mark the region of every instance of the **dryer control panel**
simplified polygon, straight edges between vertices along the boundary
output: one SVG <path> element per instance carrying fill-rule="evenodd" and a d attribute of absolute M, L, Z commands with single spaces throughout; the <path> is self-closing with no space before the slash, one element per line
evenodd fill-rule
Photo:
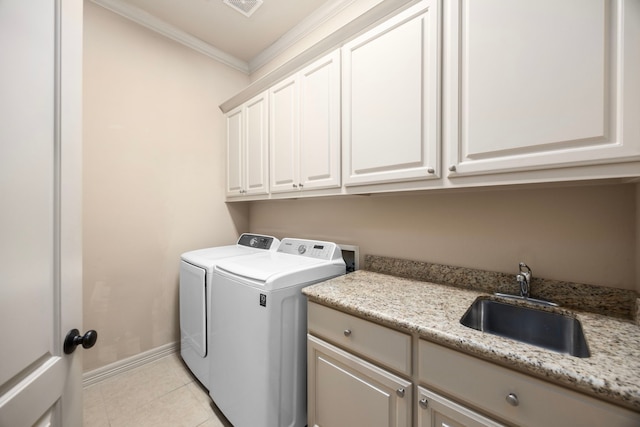
<path fill-rule="evenodd" d="M 277 239 L 271 236 L 258 235 L 245 233 L 241 235 L 237 243 L 239 245 L 268 250 L 268 249 L 272 248 L 272 245 L 277 244 Z"/>
<path fill-rule="evenodd" d="M 308 257 L 325 260 L 329 260 L 340 259 L 342 256 L 340 248 L 336 244 L 331 242 L 310 240 L 288 238 L 284 238 L 281 242 L 277 252 L 279 252 Z"/>

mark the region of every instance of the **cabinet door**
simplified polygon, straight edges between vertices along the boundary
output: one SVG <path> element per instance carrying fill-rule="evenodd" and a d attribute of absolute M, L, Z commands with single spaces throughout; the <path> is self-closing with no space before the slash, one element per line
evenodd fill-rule
<path fill-rule="evenodd" d="M 421 387 L 418 387 L 419 401 L 417 418 L 419 427 L 503 427 L 503 425 L 485 417 L 459 404 Z"/>
<path fill-rule="evenodd" d="M 364 184 L 437 178 L 439 174 L 440 127 L 439 123 L 440 49 L 440 21 L 438 1 L 424 1 L 343 46 L 343 141 L 344 185 Z"/>
<path fill-rule="evenodd" d="M 461 402 L 467 402 L 474 407 L 507 421 L 512 425 L 525 426 L 579 426 L 636 427 L 640 425 L 640 413 L 632 411 L 526 375 L 425 340 L 420 340 L 418 352 L 418 374 L 420 382 L 434 389 L 441 390 Z"/>
<path fill-rule="evenodd" d="M 340 88 L 339 51 L 335 51 L 312 64 L 293 76 L 281 82 L 270 89 L 270 189 L 272 193 L 339 187 L 340 183 Z"/>
<path fill-rule="evenodd" d="M 266 92 L 255 97 L 246 103 L 243 108 L 244 122 L 244 146 L 246 150 L 243 154 L 245 165 L 245 190 L 246 194 L 268 194 L 268 95 Z"/>
<path fill-rule="evenodd" d="M 276 85 L 269 90 L 270 110 L 270 124 L 269 128 L 270 138 L 270 189 L 272 193 L 297 190 L 299 182 L 299 133 L 298 128 L 299 124 L 298 81 L 297 74 Z"/>
<path fill-rule="evenodd" d="M 244 149 L 243 144 L 243 122 L 242 105 L 228 113 L 226 118 L 227 124 L 227 163 L 226 196 L 231 197 L 243 196 L 244 192 L 244 166 L 243 153 Z"/>
<path fill-rule="evenodd" d="M 363 426 L 372 427 L 411 426 L 411 383 L 310 335 L 308 341 L 308 425 L 326 427 Z"/>
<path fill-rule="evenodd" d="M 514 171 L 526 171 L 556 167 L 608 163 L 640 159 L 640 127 L 634 124 L 640 115 L 640 30 L 638 1 L 576 0 L 523 2 L 507 0 L 462 0 L 447 3 L 446 45 L 450 47 L 445 68 L 448 84 L 447 134 L 452 156 L 449 165 L 452 176 Z"/>
<path fill-rule="evenodd" d="M 315 62 L 310 66 L 302 70 L 299 75 L 300 85 L 300 138 L 299 142 L 300 176 L 300 186 L 304 189 L 315 189 L 339 187 L 341 183 L 340 166 L 340 51 L 338 50 Z"/>

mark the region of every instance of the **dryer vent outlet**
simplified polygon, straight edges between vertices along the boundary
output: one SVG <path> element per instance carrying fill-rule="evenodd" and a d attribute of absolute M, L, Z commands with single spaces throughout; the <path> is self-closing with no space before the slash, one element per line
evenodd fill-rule
<path fill-rule="evenodd" d="M 346 265 L 346 274 L 359 270 L 359 246 L 342 244 L 338 244 L 341 249 L 343 259 Z"/>
<path fill-rule="evenodd" d="M 223 3 L 229 6 L 233 9 L 239 12 L 248 17 L 250 17 L 262 4 L 264 0 L 224 0 Z"/>

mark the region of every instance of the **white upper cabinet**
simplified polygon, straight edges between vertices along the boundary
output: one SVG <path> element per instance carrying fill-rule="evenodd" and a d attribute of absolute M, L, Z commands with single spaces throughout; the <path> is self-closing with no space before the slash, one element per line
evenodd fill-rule
<path fill-rule="evenodd" d="M 252 195 L 268 194 L 268 97 L 266 91 L 231 111 L 227 115 L 227 186 L 226 193 L 227 197 L 238 197 Z"/>
<path fill-rule="evenodd" d="M 544 0 L 533 2 L 505 0 L 462 0 L 446 2 L 445 42 L 447 47 L 445 62 L 447 108 L 445 121 L 448 146 L 451 150 L 447 165 L 450 177 L 498 172 L 524 171 L 640 160 L 640 84 L 640 6 L 636 0 Z"/>
<path fill-rule="evenodd" d="M 228 113 L 228 161 L 227 198 L 241 200 L 449 188 L 615 178 L 640 177 L 640 0 L 543 0 L 536 2 L 505 0 L 422 0 L 347 42 L 337 50 L 277 81 L 262 93 Z"/>
<path fill-rule="evenodd" d="M 270 125 L 269 130 L 271 143 L 270 148 L 270 186 L 271 192 L 279 192 L 297 190 L 299 181 L 299 85 L 297 76 L 293 76 L 276 85 L 270 89 Z"/>
<path fill-rule="evenodd" d="M 272 193 L 340 187 L 340 51 L 336 51 L 320 59 L 289 78 L 277 84 L 270 89 L 270 187 Z"/>
<path fill-rule="evenodd" d="M 342 99 L 343 115 L 343 177 L 345 185 L 370 184 L 438 178 L 440 174 L 440 16 L 438 0 L 423 1 L 348 43 L 342 48 L 343 66 L 342 74 L 343 94 Z"/>

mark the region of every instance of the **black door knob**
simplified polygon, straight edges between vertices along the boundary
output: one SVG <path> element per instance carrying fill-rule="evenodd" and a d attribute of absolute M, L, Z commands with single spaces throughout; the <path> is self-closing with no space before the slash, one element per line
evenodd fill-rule
<path fill-rule="evenodd" d="M 87 331 L 84 335 L 80 335 L 79 331 L 76 329 L 72 329 L 65 338 L 63 349 L 65 354 L 69 354 L 73 353 L 78 345 L 82 345 L 82 347 L 86 349 L 94 346 L 97 340 L 98 335 L 95 330 L 91 330 Z"/>

